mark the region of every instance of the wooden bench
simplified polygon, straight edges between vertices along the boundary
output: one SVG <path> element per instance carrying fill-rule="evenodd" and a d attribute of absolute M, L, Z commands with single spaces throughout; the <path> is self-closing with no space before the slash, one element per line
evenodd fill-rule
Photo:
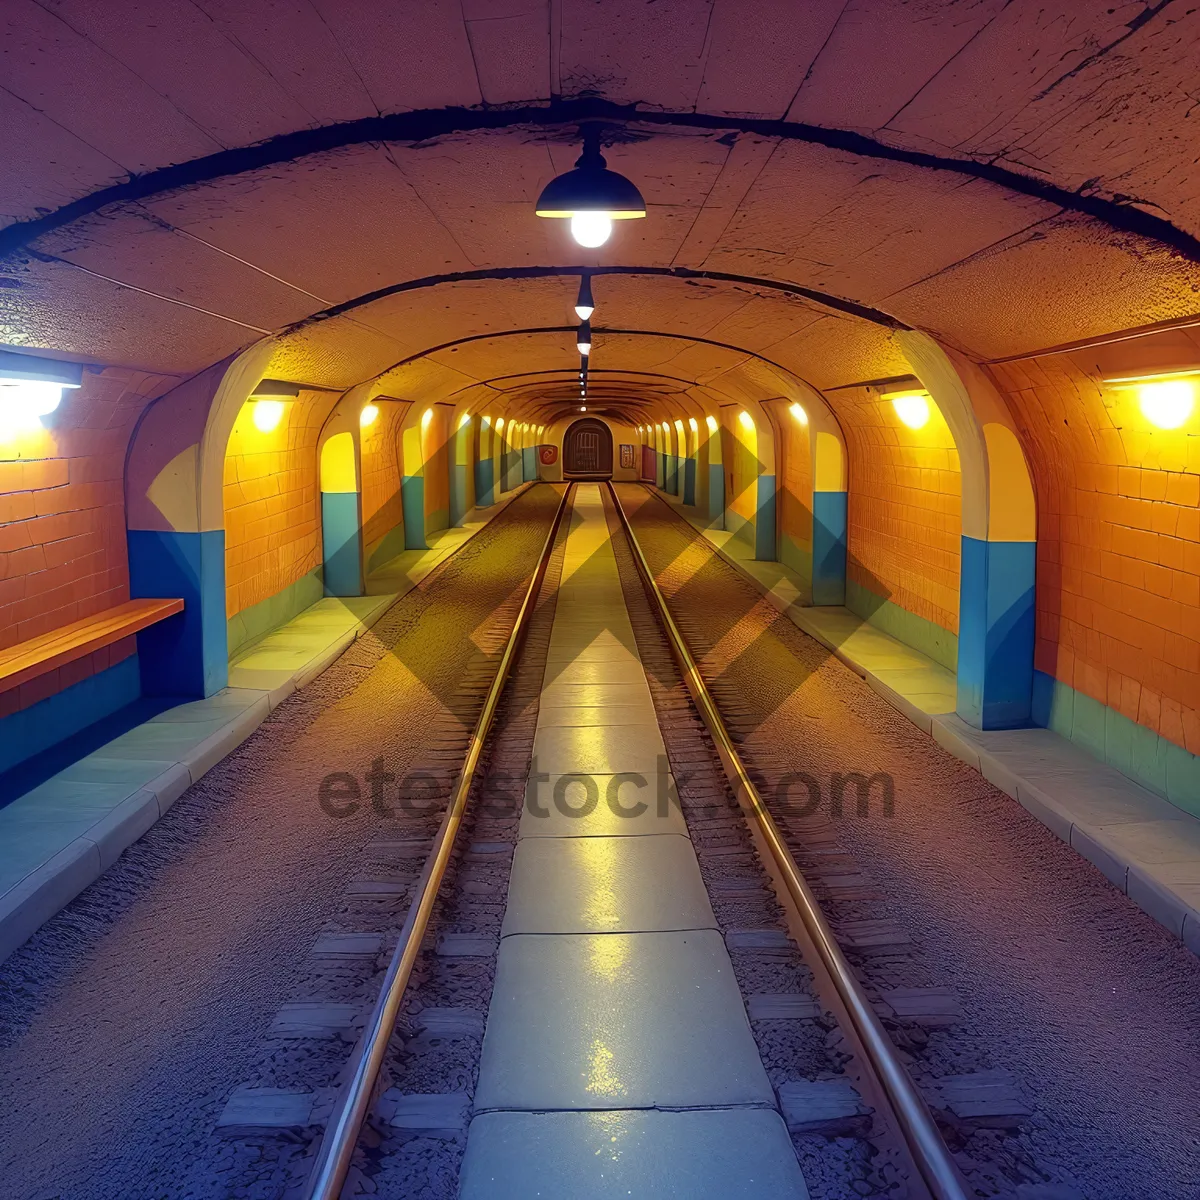
<path fill-rule="evenodd" d="M 0 693 L 16 688 L 31 680 L 114 643 L 183 610 L 183 599 L 136 599 L 107 609 L 35 638 L 30 639 L 0 651 Z"/>

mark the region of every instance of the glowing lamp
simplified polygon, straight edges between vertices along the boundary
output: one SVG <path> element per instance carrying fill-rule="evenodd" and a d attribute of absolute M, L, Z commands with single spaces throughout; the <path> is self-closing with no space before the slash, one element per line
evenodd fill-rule
<path fill-rule="evenodd" d="M 925 426 L 928 422 L 930 415 L 929 403 L 925 393 L 914 392 L 900 394 L 888 397 L 891 401 L 898 417 L 903 424 L 912 429 L 917 430 Z"/>
<path fill-rule="evenodd" d="M 252 413 L 252 420 L 257 430 L 262 433 L 270 433 L 278 427 L 284 415 L 285 406 L 282 401 L 273 399 L 259 399 L 254 402 Z"/>
<path fill-rule="evenodd" d="M 578 295 L 574 310 L 579 319 L 586 322 L 590 319 L 595 310 L 590 281 L 590 275 L 585 273 L 581 277 Z"/>
<path fill-rule="evenodd" d="M 600 131 L 596 125 L 583 127 L 583 149 L 572 170 L 558 176 L 548 184 L 539 197 L 535 209 L 537 216 L 569 220 L 572 235 L 580 246 L 594 248 L 602 245 L 610 238 L 613 220 L 642 218 L 646 215 L 645 203 L 636 186 L 624 176 L 608 169 L 600 148 Z"/>
<path fill-rule="evenodd" d="M 718 423 L 713 416 L 706 416 L 706 424 L 710 433 L 716 432 L 718 428 Z"/>
<path fill-rule="evenodd" d="M 427 428 L 433 419 L 433 411 L 431 407 L 423 412 L 421 419 L 421 427 L 423 430 Z"/>
<path fill-rule="evenodd" d="M 748 430 L 753 430 L 755 427 L 752 417 L 747 412 L 743 411 L 739 413 L 739 420 L 743 427 Z"/>
<path fill-rule="evenodd" d="M 808 425 L 808 417 L 806 412 L 802 406 L 798 403 L 794 403 L 789 406 L 789 411 L 794 419 L 801 425 Z"/>
<path fill-rule="evenodd" d="M 503 429 L 505 422 L 504 418 L 500 418 L 496 423 L 496 427 L 497 431 L 501 431 Z"/>
<path fill-rule="evenodd" d="M 592 346 L 592 342 L 590 326 L 590 322 L 585 320 L 580 325 L 577 332 L 577 346 L 579 353 L 585 357 L 590 354 Z"/>
<path fill-rule="evenodd" d="M 40 418 L 54 412 L 60 404 L 63 392 L 80 388 L 82 381 L 82 365 L 0 350 L 0 430 L 11 431 L 40 428 Z"/>
<path fill-rule="evenodd" d="M 698 424 L 695 418 L 689 418 L 689 427 L 693 433 L 698 433 Z"/>
<path fill-rule="evenodd" d="M 1189 379 L 1169 379 L 1142 383 L 1138 387 L 1137 392 L 1140 410 L 1148 421 L 1160 429 L 1168 430 L 1180 428 L 1192 414 L 1195 398 L 1195 384 Z"/>
<path fill-rule="evenodd" d="M 367 404 L 360 412 L 359 422 L 361 428 L 366 428 L 373 424 L 378 417 L 379 413 L 378 406 L 371 404 Z"/>

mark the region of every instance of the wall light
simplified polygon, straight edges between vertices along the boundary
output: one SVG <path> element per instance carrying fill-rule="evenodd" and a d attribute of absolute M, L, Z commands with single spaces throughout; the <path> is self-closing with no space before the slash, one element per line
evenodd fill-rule
<path fill-rule="evenodd" d="M 426 429 L 433 419 L 433 411 L 431 407 L 423 412 L 421 419 L 421 425 L 422 429 Z"/>
<path fill-rule="evenodd" d="M 925 426 L 931 417 L 927 393 L 919 392 L 904 393 L 887 395 L 882 398 L 891 401 L 898 417 L 903 424 L 912 429 L 917 430 Z"/>
<path fill-rule="evenodd" d="M 271 399 L 259 399 L 254 402 L 252 417 L 253 423 L 260 433 L 270 433 L 278 427 L 284 415 L 285 406 L 282 401 Z"/>
<path fill-rule="evenodd" d="M 26 429 L 36 429 L 41 427 L 39 418 L 55 411 L 61 402 L 63 391 L 80 389 L 82 381 L 82 365 L 0 350 L 0 430 L 14 433 Z"/>
<path fill-rule="evenodd" d="M 709 415 L 706 418 L 706 424 L 710 433 L 716 432 L 718 428 L 718 422 L 713 416 Z"/>
<path fill-rule="evenodd" d="M 808 423 L 808 417 L 804 408 L 798 403 L 794 403 L 789 406 L 789 411 L 794 419 L 800 424 L 806 426 Z"/>
<path fill-rule="evenodd" d="M 752 430 L 755 428 L 755 424 L 752 418 L 748 412 L 743 411 L 739 413 L 739 420 L 743 427 L 748 430 Z"/>
<path fill-rule="evenodd" d="M 500 418 L 496 423 L 496 428 L 498 432 L 503 429 L 505 422 L 504 418 Z"/>
<path fill-rule="evenodd" d="M 698 433 L 698 424 L 695 418 L 689 418 L 689 427 L 693 433 Z"/>
<path fill-rule="evenodd" d="M 360 412 L 359 422 L 361 428 L 367 428 L 375 422 L 379 414 L 379 410 L 377 406 L 373 404 L 368 404 Z"/>
<path fill-rule="evenodd" d="M 469 412 L 464 412 L 461 417 L 459 423 L 459 430 L 470 424 L 471 416 Z"/>
<path fill-rule="evenodd" d="M 1193 410 L 1195 398 L 1195 385 L 1189 380 L 1180 379 L 1144 383 L 1138 387 L 1139 405 L 1143 414 L 1152 424 L 1162 429 L 1177 429 L 1187 421 Z"/>

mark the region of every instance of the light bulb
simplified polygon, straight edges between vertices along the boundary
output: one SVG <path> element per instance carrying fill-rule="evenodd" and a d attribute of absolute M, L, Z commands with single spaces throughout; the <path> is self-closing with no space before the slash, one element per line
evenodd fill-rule
<path fill-rule="evenodd" d="M 718 423 L 713 416 L 706 416 L 706 424 L 710 433 L 717 431 Z"/>
<path fill-rule="evenodd" d="M 588 321 L 595 310 L 589 275 L 583 274 L 581 278 L 579 290 L 574 310 L 581 321 Z"/>
<path fill-rule="evenodd" d="M 789 406 L 789 410 L 794 419 L 801 425 L 808 425 L 808 417 L 803 407 L 799 403 L 794 403 Z"/>
<path fill-rule="evenodd" d="M 377 419 L 379 411 L 377 406 L 368 403 L 360 412 L 360 427 L 365 428 L 371 425 Z"/>
<path fill-rule="evenodd" d="M 0 380 L 0 428 L 7 437 L 26 430 L 35 430 L 42 427 L 39 418 L 55 411 L 59 405 L 64 388 L 76 385 L 66 385 L 55 382 L 28 380 Z"/>
<path fill-rule="evenodd" d="M 930 412 L 927 399 L 923 394 L 913 393 L 895 396 L 891 399 L 898 417 L 905 425 L 914 430 L 922 428 L 929 420 Z"/>
<path fill-rule="evenodd" d="M 698 424 L 695 418 L 689 418 L 689 426 L 692 432 L 694 433 L 698 432 Z"/>
<path fill-rule="evenodd" d="M 755 428 L 755 425 L 753 419 L 748 412 L 743 411 L 739 413 L 739 421 L 747 430 L 751 430 Z"/>
<path fill-rule="evenodd" d="M 255 402 L 252 416 L 255 427 L 262 433 L 268 433 L 274 430 L 280 423 L 284 414 L 284 406 L 283 401 L 264 399 Z"/>
<path fill-rule="evenodd" d="M 1138 388 L 1139 405 L 1144 416 L 1155 426 L 1162 429 L 1175 429 L 1183 425 L 1191 414 L 1194 403 L 1194 386 L 1190 380 L 1168 380 L 1145 383 Z"/>
<path fill-rule="evenodd" d="M 586 248 L 595 248 L 604 244 L 610 237 L 612 230 L 612 220 L 606 212 L 585 211 L 575 213 L 570 220 L 570 232 L 578 244 Z"/>
<path fill-rule="evenodd" d="M 580 406 L 580 412 L 586 412 L 586 406 Z"/>
<path fill-rule="evenodd" d="M 421 419 L 421 425 L 422 429 L 426 429 L 433 419 L 433 410 L 430 408 L 423 413 Z"/>

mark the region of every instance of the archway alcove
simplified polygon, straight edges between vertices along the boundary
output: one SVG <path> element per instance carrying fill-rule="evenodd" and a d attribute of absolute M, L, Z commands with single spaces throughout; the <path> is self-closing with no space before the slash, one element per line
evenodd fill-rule
<path fill-rule="evenodd" d="M 573 422 L 565 432 L 563 444 L 563 467 L 565 479 L 611 479 L 613 467 L 613 440 L 610 428 L 603 420 L 587 417 Z"/>

